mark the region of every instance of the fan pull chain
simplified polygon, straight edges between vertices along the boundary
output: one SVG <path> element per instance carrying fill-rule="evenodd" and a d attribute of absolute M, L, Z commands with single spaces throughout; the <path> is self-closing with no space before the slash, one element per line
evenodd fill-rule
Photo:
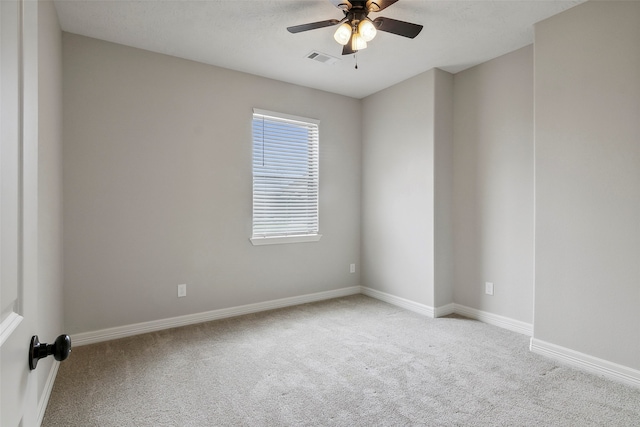
<path fill-rule="evenodd" d="M 357 71 L 358 67 L 357 58 L 357 53 L 354 53 L 355 64 L 355 68 Z"/>

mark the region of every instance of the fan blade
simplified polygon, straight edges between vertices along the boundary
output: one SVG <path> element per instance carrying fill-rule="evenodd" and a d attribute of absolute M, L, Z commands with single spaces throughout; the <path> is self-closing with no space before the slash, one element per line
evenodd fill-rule
<path fill-rule="evenodd" d="M 357 52 L 352 49 L 352 45 L 353 33 L 347 44 L 343 46 L 342 56 L 343 55 L 348 55 Z"/>
<path fill-rule="evenodd" d="M 403 21 L 396 20 L 389 18 L 381 17 L 377 17 L 373 22 L 378 30 L 410 38 L 415 38 L 421 31 L 423 27 L 422 25 L 415 24 Z"/>
<path fill-rule="evenodd" d="M 287 27 L 287 30 L 291 33 L 297 33 L 317 29 L 337 25 L 342 21 L 336 19 L 327 20 L 311 23 L 299 25 L 295 26 Z"/>
<path fill-rule="evenodd" d="M 366 9 L 370 12 L 378 12 L 397 2 L 399 0 L 368 0 L 366 4 Z"/>
<path fill-rule="evenodd" d="M 342 10 L 349 10 L 352 8 L 352 4 L 347 0 L 329 0 L 334 6 Z"/>

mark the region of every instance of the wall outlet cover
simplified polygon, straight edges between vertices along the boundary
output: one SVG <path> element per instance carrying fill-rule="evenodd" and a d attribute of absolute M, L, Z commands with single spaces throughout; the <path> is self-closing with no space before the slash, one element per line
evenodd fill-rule
<path fill-rule="evenodd" d="M 494 293 L 494 284 L 490 282 L 486 282 L 485 285 L 485 293 L 489 295 L 493 295 Z"/>
<path fill-rule="evenodd" d="M 178 297 L 185 297 L 186 295 L 186 284 L 182 284 L 178 285 Z"/>

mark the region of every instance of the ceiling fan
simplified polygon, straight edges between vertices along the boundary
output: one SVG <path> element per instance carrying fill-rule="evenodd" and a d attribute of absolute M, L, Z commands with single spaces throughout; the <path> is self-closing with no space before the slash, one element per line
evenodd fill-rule
<path fill-rule="evenodd" d="M 335 6 L 343 11 L 345 17 L 341 20 L 333 19 L 294 26 L 288 27 L 287 30 L 292 33 L 297 33 L 331 26 L 340 25 L 334 35 L 334 39 L 343 46 L 343 55 L 352 54 L 367 47 L 367 42 L 372 40 L 376 35 L 377 31 L 382 31 L 410 38 L 415 38 L 424 26 L 407 22 L 384 17 L 378 17 L 372 20 L 367 16 L 371 12 L 379 12 L 397 2 L 399 0 L 328 0 Z"/>

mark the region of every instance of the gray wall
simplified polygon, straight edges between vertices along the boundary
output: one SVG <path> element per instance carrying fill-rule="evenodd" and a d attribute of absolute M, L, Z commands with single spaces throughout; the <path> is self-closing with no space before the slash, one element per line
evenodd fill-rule
<path fill-rule="evenodd" d="M 458 304 L 533 324 L 534 218 L 533 74 L 533 46 L 528 46 L 454 75 L 454 207 L 455 277 L 454 300 Z M 494 296 L 485 295 L 485 282 L 494 282 Z"/>
<path fill-rule="evenodd" d="M 362 230 L 363 284 L 371 288 L 440 309 L 452 302 L 529 323 L 533 323 L 533 165 L 533 48 L 530 46 L 452 76 L 440 70 L 432 70 L 373 95 L 363 100 L 363 183 Z M 484 281 L 494 282 L 495 294 L 492 298 L 484 294 Z"/>
<path fill-rule="evenodd" d="M 436 304 L 436 271 L 440 271 L 439 279 L 443 282 L 443 292 L 438 303 L 448 305 L 447 294 L 451 295 L 450 284 L 451 270 L 446 258 L 448 246 L 436 247 L 436 218 L 447 218 L 446 200 L 437 217 L 436 212 L 436 170 L 434 164 L 439 160 L 445 162 L 450 161 L 452 114 L 451 104 L 445 98 L 451 98 L 452 76 L 440 70 L 434 69 L 363 99 L 363 138 L 362 161 L 363 166 L 362 211 L 362 239 L 363 283 L 367 287 L 432 307 Z M 438 190 L 447 192 L 451 184 L 447 171 L 448 164 L 444 163 L 439 176 Z M 446 231 L 439 242 L 446 243 Z M 436 107 L 436 99 L 443 102 Z"/>
<path fill-rule="evenodd" d="M 536 217 L 535 313 L 534 338 L 640 370 L 640 2 L 588 2 L 536 25 L 535 47 Z"/>
<path fill-rule="evenodd" d="M 349 273 L 349 263 L 360 264 L 360 246 L 361 108 L 358 100 L 75 35 L 63 33 L 64 98 L 64 259 L 66 319 L 67 332 L 76 333 L 360 285 L 359 267 L 354 275 Z M 319 242 L 255 247 L 250 244 L 252 203 L 251 152 L 251 118 L 253 107 L 320 119 L 320 231 L 323 236 Z M 189 285 L 186 298 L 176 298 L 176 286 L 182 283 Z"/>
<path fill-rule="evenodd" d="M 534 90 L 534 48 L 527 47 L 452 76 L 433 69 L 361 101 L 64 33 L 64 228 L 66 328 L 75 333 L 361 284 L 429 306 L 440 307 L 452 302 L 535 325 L 534 338 L 638 369 L 640 365 L 640 263 L 640 150 L 640 58 L 640 4 L 621 2 L 589 2 L 536 25 Z M 250 115 L 252 106 L 321 119 L 321 242 L 314 244 L 252 247 L 248 241 L 251 229 Z M 177 283 L 188 283 L 188 297 L 175 297 Z M 348 263 L 361 263 L 362 274 L 348 274 Z M 495 296 L 484 295 L 484 281 L 495 283 Z"/>
<path fill-rule="evenodd" d="M 63 289 L 62 250 L 62 56 L 61 33 L 55 9 L 51 1 L 39 1 L 38 6 L 38 109 L 38 284 L 38 307 L 37 332 L 42 342 L 50 342 L 63 332 Z M 38 365 L 38 400 L 40 401 L 51 367 L 54 362 L 52 357 L 40 361 Z"/>

